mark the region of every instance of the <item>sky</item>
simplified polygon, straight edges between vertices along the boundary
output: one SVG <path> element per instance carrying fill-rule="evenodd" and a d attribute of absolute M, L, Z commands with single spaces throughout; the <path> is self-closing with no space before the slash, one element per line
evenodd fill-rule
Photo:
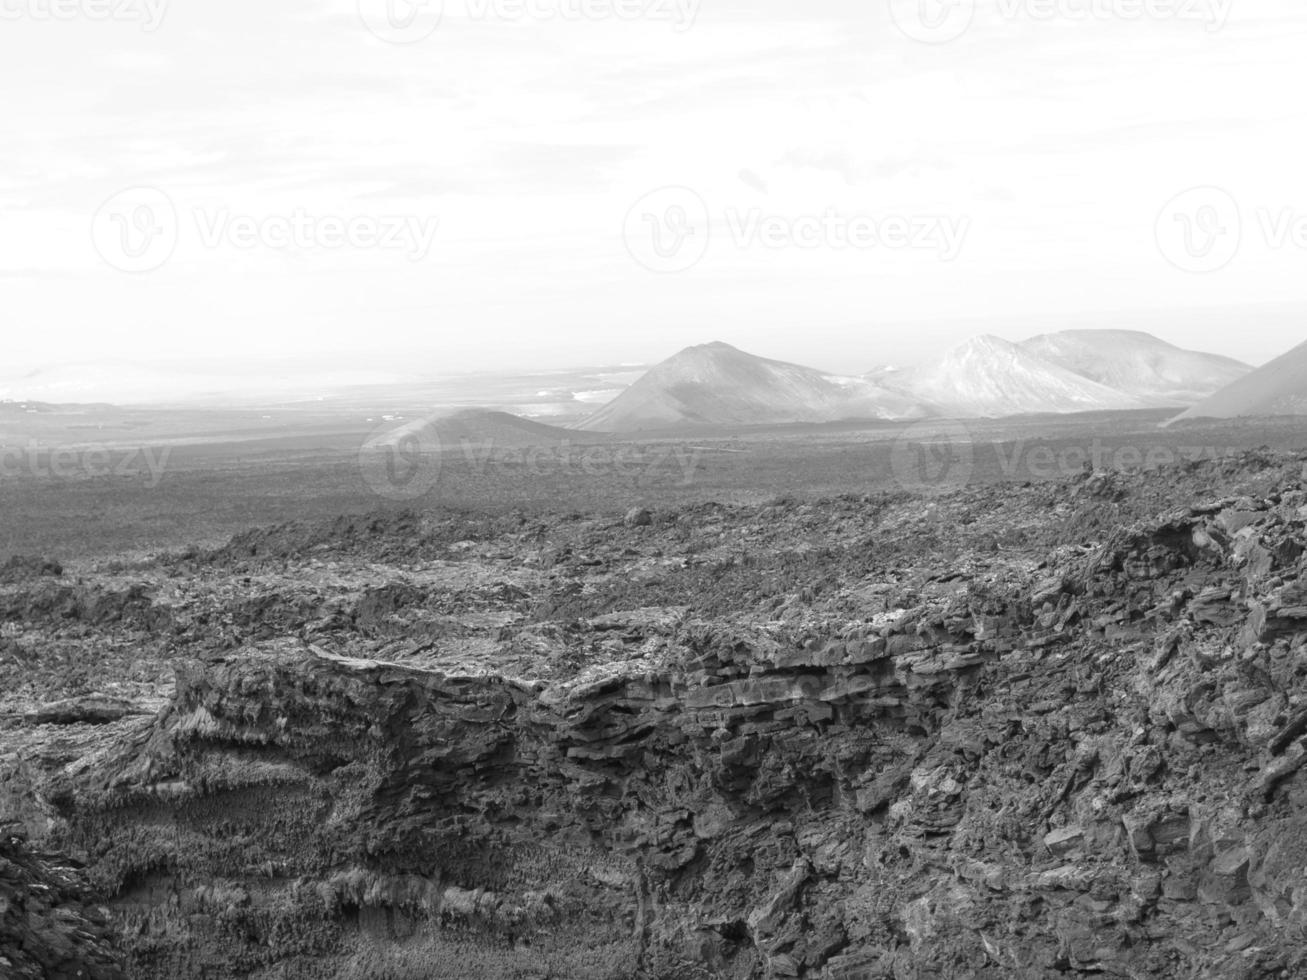
<path fill-rule="evenodd" d="M 1307 7 L 1298 0 L 444 0 L 238 0 L 186 4 L 157 0 L 0 0 L 0 290 L 7 354 L 1 375 L 72 365 L 164 365 L 181 375 L 292 370 L 367 381 L 400 375 L 654 362 L 687 345 L 720 339 L 761 354 L 846 373 L 917 361 L 979 332 L 1016 339 L 1066 327 L 1138 327 L 1178 344 L 1262 363 L 1304 339 L 1307 195 L 1301 172 L 1307 118 Z"/>

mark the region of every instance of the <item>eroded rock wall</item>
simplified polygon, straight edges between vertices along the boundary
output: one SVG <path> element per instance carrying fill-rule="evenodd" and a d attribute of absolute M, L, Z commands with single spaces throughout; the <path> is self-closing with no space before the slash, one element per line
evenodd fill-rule
<path fill-rule="evenodd" d="M 1307 971 L 1307 799 L 1307 593 L 1307 497 L 1299 460 L 1254 462 L 1253 493 L 1197 498 L 1115 527 L 1109 516 L 1051 544 L 1004 545 L 1003 530 L 1028 517 L 1039 489 L 1018 490 L 986 518 L 979 493 L 856 524 L 856 506 L 781 508 L 777 540 L 797 540 L 796 525 L 826 528 L 828 573 L 778 602 L 771 571 L 809 560 L 802 554 L 752 568 L 735 616 L 703 614 L 727 602 L 594 608 L 619 577 L 646 581 L 649 598 L 678 594 L 677 576 L 742 576 L 730 546 L 678 551 L 679 523 L 627 530 L 601 554 L 596 543 L 539 541 L 525 557 L 497 534 L 481 546 L 459 541 L 462 595 L 476 595 L 476 620 L 503 648 L 492 657 L 465 636 L 459 650 L 398 647 L 384 621 L 428 600 L 424 590 L 369 595 L 368 644 L 330 608 L 295 636 L 246 642 L 179 662 L 175 692 L 155 721 L 121 720 L 114 736 L 39 783 L 53 816 L 51 844 L 86 863 L 93 888 L 107 903 L 132 977 L 770 977 L 853 978 L 1120 976 L 1292 977 Z M 977 547 L 941 558 L 915 522 L 953 521 Z M 470 571 L 493 562 L 555 574 L 547 601 L 529 577 L 493 586 Z M 1093 479 L 1061 487 L 1048 512 L 1128 492 Z M 723 538 L 766 534 L 728 512 L 713 515 Z M 545 622 L 540 610 L 567 607 L 590 616 Z M 185 603 L 172 602 L 168 621 L 185 630 Z M 379 643 L 412 655 L 371 658 Z M 891 554 L 879 567 L 862 548 Z"/>

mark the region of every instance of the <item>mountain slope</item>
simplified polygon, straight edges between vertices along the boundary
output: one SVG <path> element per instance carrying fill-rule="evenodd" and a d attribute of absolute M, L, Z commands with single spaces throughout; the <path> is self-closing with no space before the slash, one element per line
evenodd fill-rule
<path fill-rule="evenodd" d="M 1069 330 L 1037 336 L 1021 343 L 1021 349 L 1100 384 L 1137 397 L 1153 405 L 1192 405 L 1252 371 L 1251 366 L 1227 357 L 1179 348 L 1145 332 L 1125 330 Z"/>
<path fill-rule="evenodd" d="M 1027 351 L 1018 345 L 993 336 L 980 336 L 948 350 L 934 360 L 917 367 L 885 376 L 883 383 L 919 400 L 939 407 L 945 414 L 961 417 L 1002 417 L 1007 415 L 1137 409 L 1146 406 L 1142 399 L 1099 383 Z"/>
<path fill-rule="evenodd" d="M 925 413 L 916 400 L 861 379 L 838 378 L 804 366 L 754 356 L 722 342 L 687 348 L 653 368 L 618 397 L 578 425 L 582 430 L 623 432 L 688 424 L 744 424 L 830 421 L 847 418 L 917 417 Z"/>
<path fill-rule="evenodd" d="M 373 441 L 376 445 L 393 445 L 406 438 L 416 437 L 420 443 L 428 443 L 433 448 L 457 448 L 463 445 L 488 445 L 502 447 L 541 446 L 576 440 L 576 434 L 570 430 L 527 419 L 501 411 L 482 409 L 463 409 L 405 423 Z"/>
<path fill-rule="evenodd" d="M 1174 421 L 1195 418 L 1229 418 L 1251 416 L 1307 415 L 1307 342 L 1262 367 L 1244 376 L 1178 416 Z"/>

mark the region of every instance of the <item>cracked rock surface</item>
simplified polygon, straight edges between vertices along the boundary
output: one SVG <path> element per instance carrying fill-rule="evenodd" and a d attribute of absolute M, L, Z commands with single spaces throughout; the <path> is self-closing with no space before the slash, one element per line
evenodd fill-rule
<path fill-rule="evenodd" d="M 61 931 L 95 968 L 135 977 L 581 978 L 1296 977 L 1307 968 L 1307 488 L 1302 457 L 1253 453 L 1157 475 L 1094 475 L 1064 483 L 959 489 L 931 497 L 888 494 L 751 506 L 697 505 L 630 516 L 561 515 L 554 519 L 401 513 L 251 531 L 220 550 L 128 564 L 16 565 L 0 588 L 0 808 L 17 832 L 64 859 L 86 923 Z M 40 893 L 41 869 L 0 852 L 0 917 Z"/>

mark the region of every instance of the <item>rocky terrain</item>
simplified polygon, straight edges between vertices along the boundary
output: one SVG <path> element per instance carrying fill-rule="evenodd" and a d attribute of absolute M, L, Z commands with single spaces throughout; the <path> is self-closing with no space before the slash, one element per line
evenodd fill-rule
<path fill-rule="evenodd" d="M 0 572 L 0 975 L 146 978 L 803 978 L 1296 977 L 1307 965 L 1307 456 L 1254 453 L 1152 475 L 1090 474 L 1070 481 L 736 505 L 690 504 L 622 515 L 395 513 L 252 530 L 224 547 L 118 562 L 13 561 Z"/>

